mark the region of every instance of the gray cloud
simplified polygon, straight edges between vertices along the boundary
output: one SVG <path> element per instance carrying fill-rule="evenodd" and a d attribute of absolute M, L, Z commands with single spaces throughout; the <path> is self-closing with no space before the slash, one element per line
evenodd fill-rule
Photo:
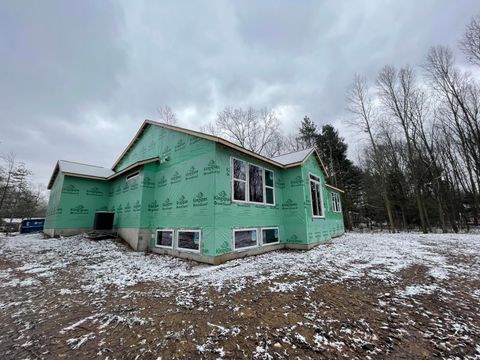
<path fill-rule="evenodd" d="M 70 2 L 13 2 L 0 4 L 0 152 L 14 151 L 35 173 L 37 182 L 46 183 L 55 163 L 59 158 L 110 166 L 132 137 L 144 118 L 156 118 L 156 107 L 168 103 L 178 114 L 183 126 L 195 128 L 214 119 L 216 112 L 226 106 L 268 106 L 277 109 L 286 131 L 291 131 L 306 113 L 319 124 L 333 122 L 349 140 L 352 136 L 345 124 L 345 92 L 355 73 L 362 73 L 372 78 L 383 65 L 421 64 L 430 45 L 442 44 L 455 46 L 471 16 L 480 12 L 478 1 L 428 1 L 313 2 L 270 1 L 260 2 L 122 2 L 92 1 Z"/>

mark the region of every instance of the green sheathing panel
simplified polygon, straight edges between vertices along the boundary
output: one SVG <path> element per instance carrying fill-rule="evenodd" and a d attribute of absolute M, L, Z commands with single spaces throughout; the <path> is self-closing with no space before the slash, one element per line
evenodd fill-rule
<path fill-rule="evenodd" d="M 308 239 L 307 235 L 305 194 L 307 181 L 303 174 L 301 166 L 283 169 L 283 187 L 282 191 L 284 200 L 282 204 L 283 217 L 283 221 L 285 228 L 285 242 L 291 244 L 307 244 Z"/>
<path fill-rule="evenodd" d="M 143 190 L 142 185 L 144 177 L 143 170 L 135 170 L 127 174 L 118 177 L 110 181 L 110 186 L 108 194 L 108 209 L 115 213 L 114 220 L 114 228 L 137 228 L 141 227 L 142 194 Z M 127 182 L 127 176 L 138 171 L 139 175 Z"/>
<path fill-rule="evenodd" d="M 325 177 L 320 165 L 314 154 L 312 154 L 302 166 L 303 177 L 306 179 L 305 187 L 305 204 L 308 240 L 308 244 L 316 243 L 330 239 L 333 236 L 341 234 L 344 232 L 344 227 L 342 214 L 333 212 L 332 205 L 331 191 L 325 187 Z M 310 173 L 319 177 L 320 177 L 322 186 L 322 198 L 325 214 L 325 218 L 312 218 L 311 199 L 308 179 Z"/>
<path fill-rule="evenodd" d="M 106 181 L 91 179 L 69 176 L 64 176 L 59 205 L 57 209 L 57 214 L 55 228 L 60 229 L 93 228 L 94 217 L 96 211 L 104 211 L 108 210 L 108 197 L 109 185 Z"/>
<path fill-rule="evenodd" d="M 115 168 L 114 170 L 118 172 L 123 169 L 136 162 L 158 156 L 162 154 L 166 156 L 170 155 L 178 143 L 173 139 L 165 138 L 167 132 L 171 134 L 174 132 L 152 125 L 147 125 L 144 131 L 140 137 Z M 183 135 L 176 139 L 185 138 L 185 135 Z M 176 132 L 174 133 L 179 135 L 181 134 Z"/>
<path fill-rule="evenodd" d="M 172 152 L 169 161 L 161 164 L 155 169 L 150 170 L 155 176 L 155 183 L 154 196 L 150 198 L 148 205 L 145 209 L 148 225 L 154 232 L 157 228 L 182 229 L 202 229 L 201 249 L 201 255 L 213 255 L 215 247 L 214 218 L 214 197 L 215 179 L 209 168 L 216 168 L 214 143 L 186 135 L 172 133 L 169 137 L 182 136 L 187 144 L 184 148 Z M 156 240 L 152 239 L 152 247 Z"/>
<path fill-rule="evenodd" d="M 50 191 L 49 200 L 47 210 L 47 214 L 44 227 L 46 229 L 55 229 L 57 224 L 57 215 L 61 214 L 62 210 L 60 206 L 60 202 L 62 193 L 62 188 L 64 179 L 64 175 L 61 173 L 59 173 L 56 178 L 52 187 Z"/>
<path fill-rule="evenodd" d="M 214 200 L 215 177 L 218 167 L 215 161 L 215 143 L 201 138 L 155 126 L 148 126 L 140 138 L 127 155 L 118 165 L 117 171 L 124 168 L 137 161 L 158 156 L 162 159 L 161 164 L 153 163 L 145 165 L 137 180 L 127 182 L 126 177 L 135 171 L 113 180 L 110 196 L 109 208 L 115 211 L 115 227 L 149 228 L 153 233 L 150 246 L 155 246 L 155 231 L 160 228 L 177 229 L 201 229 L 202 233 L 200 254 L 205 255 L 215 255 Z"/>
<path fill-rule="evenodd" d="M 299 210 L 297 204 L 303 200 L 303 188 L 290 189 L 288 184 L 295 178 L 296 174 L 294 170 L 284 171 L 267 163 L 262 162 L 217 144 L 216 161 L 218 167 L 215 171 L 215 235 L 216 246 L 214 255 L 222 255 L 233 251 L 233 228 L 279 227 L 279 236 L 282 243 L 292 240 L 296 242 L 306 240 L 305 225 L 305 218 Z M 274 172 L 275 194 L 275 206 L 247 203 L 232 202 L 231 157 L 242 160 L 267 169 Z M 302 171 L 297 171 L 300 176 Z"/>
<path fill-rule="evenodd" d="M 150 229 L 152 233 L 151 247 L 155 246 L 155 231 L 162 228 L 171 229 L 202 229 L 200 254 L 208 256 L 220 256 L 233 251 L 233 228 L 278 227 L 281 243 L 306 245 L 319 242 L 344 231 L 341 213 L 332 213 L 331 192 L 323 186 L 323 201 L 326 215 L 325 219 L 312 219 L 308 177 L 310 172 L 320 177 L 324 185 L 324 176 L 315 157 L 311 155 L 304 165 L 286 169 L 281 169 L 210 141 L 201 138 L 155 126 L 149 125 L 115 170 L 119 171 L 138 161 L 158 156 L 162 162 L 150 163 L 109 181 L 87 179 L 59 174 L 51 190 L 45 229 L 92 228 L 95 211 L 107 210 L 115 213 L 114 228 Z M 275 194 L 275 206 L 232 202 L 231 157 L 237 158 L 274 172 Z M 127 181 L 127 177 L 138 171 L 138 176 Z"/>

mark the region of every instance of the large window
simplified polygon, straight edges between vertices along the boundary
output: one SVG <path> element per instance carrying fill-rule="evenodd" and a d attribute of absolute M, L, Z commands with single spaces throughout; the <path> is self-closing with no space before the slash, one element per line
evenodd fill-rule
<path fill-rule="evenodd" d="M 274 177 L 273 172 L 265 169 L 264 171 L 265 177 L 265 199 L 267 204 L 275 204 L 274 185 Z"/>
<path fill-rule="evenodd" d="M 246 162 L 237 159 L 233 159 L 233 199 L 239 201 L 247 201 L 246 191 L 247 185 L 246 170 L 247 166 Z"/>
<path fill-rule="evenodd" d="M 273 227 L 271 228 L 262 228 L 262 244 L 265 245 L 270 245 L 279 243 L 279 236 L 278 229 L 277 227 Z"/>
<path fill-rule="evenodd" d="M 234 240 L 234 249 L 236 250 L 248 248 L 257 246 L 258 243 L 257 238 L 257 230 L 255 229 L 242 229 L 240 230 L 233 230 Z"/>
<path fill-rule="evenodd" d="M 201 234 L 200 230 L 178 230 L 177 235 L 177 248 L 183 250 L 195 251 L 199 251 L 200 249 Z"/>
<path fill-rule="evenodd" d="M 245 202 L 258 203 L 262 204 L 275 205 L 274 173 L 271 171 L 263 168 L 256 165 L 250 164 L 244 161 L 232 158 L 232 197 L 234 201 Z"/>
<path fill-rule="evenodd" d="M 341 206 L 340 195 L 337 193 L 332 193 L 332 208 L 333 212 L 341 212 Z"/>
<path fill-rule="evenodd" d="M 257 166 L 249 164 L 249 202 L 263 203 L 263 194 L 264 190 L 263 183 L 263 169 Z"/>
<path fill-rule="evenodd" d="M 320 178 L 316 176 L 310 174 L 310 187 L 311 201 L 312 211 L 313 217 L 323 217 L 324 215 L 322 196 L 322 191 L 321 187 Z"/>
<path fill-rule="evenodd" d="M 164 247 L 173 248 L 173 243 L 174 231 L 172 230 L 167 230 L 161 229 L 163 230 L 157 230 L 156 245 L 158 247 Z"/>

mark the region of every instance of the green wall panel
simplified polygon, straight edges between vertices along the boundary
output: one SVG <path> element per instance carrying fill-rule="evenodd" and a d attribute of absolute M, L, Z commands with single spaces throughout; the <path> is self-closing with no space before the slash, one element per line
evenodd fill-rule
<path fill-rule="evenodd" d="M 279 169 L 269 164 L 251 158 L 239 152 L 234 151 L 221 145 L 217 145 L 216 158 L 216 163 L 217 167 L 214 172 L 215 184 L 215 242 L 215 255 L 221 255 L 232 251 L 233 247 L 232 236 L 234 228 L 267 227 L 279 227 L 279 235 L 284 242 L 283 214 L 282 210 L 283 198 L 283 192 L 277 185 L 275 188 L 275 206 L 269 205 L 236 202 L 232 201 L 231 168 L 231 158 L 233 157 L 267 169 L 274 173 L 274 183 L 283 183 L 283 176 Z"/>
<path fill-rule="evenodd" d="M 122 169 L 140 160 L 157 156 L 161 158 L 161 164 L 152 163 L 147 164 L 141 172 L 136 184 L 128 186 L 126 180 L 128 173 L 114 181 L 110 196 L 109 208 L 115 211 L 115 227 L 129 227 L 150 228 L 154 234 L 157 229 L 162 228 L 185 229 L 202 229 L 201 253 L 207 255 L 215 254 L 214 213 L 214 175 L 216 167 L 215 162 L 215 144 L 200 138 L 162 128 L 150 126 L 116 169 Z M 125 211 L 126 206 L 139 205 L 139 212 Z M 150 245 L 155 245 L 153 236 Z"/>
<path fill-rule="evenodd" d="M 104 211 L 108 210 L 108 197 L 109 185 L 106 181 L 68 176 L 64 176 L 61 192 L 61 198 L 57 210 L 56 223 L 55 228 L 61 229 L 72 228 L 93 228 L 94 216 L 96 211 Z"/>
<path fill-rule="evenodd" d="M 202 229 L 201 254 L 215 256 L 233 251 L 232 230 L 236 228 L 278 227 L 281 243 L 301 244 L 316 243 L 343 232 L 342 214 L 332 212 L 331 192 L 322 186 L 326 219 L 312 219 L 309 186 L 309 172 L 319 176 L 325 185 L 325 178 L 317 161 L 313 155 L 301 166 L 285 169 L 278 168 L 216 143 L 190 135 L 150 125 L 118 165 L 116 171 L 121 170 L 138 161 L 158 156 L 162 162 L 148 164 L 139 170 L 133 170 L 108 182 L 68 176 L 59 175 L 51 190 L 46 223 L 46 228 L 92 228 L 95 211 L 106 210 L 115 212 L 114 224 L 115 228 L 149 228 L 153 234 L 151 242 L 153 247 L 155 230 L 161 228 L 186 229 Z M 274 173 L 275 193 L 275 205 L 249 204 L 233 202 L 231 191 L 231 157 L 237 158 L 267 169 Z M 137 171 L 140 175 L 127 181 L 127 177 Z"/>
<path fill-rule="evenodd" d="M 61 214 L 62 209 L 60 208 L 60 204 L 63 184 L 64 176 L 62 173 L 59 173 L 55 180 L 50 192 L 48 205 L 44 228 L 47 229 L 55 229 L 57 226 L 57 216 Z"/>
<path fill-rule="evenodd" d="M 322 196 L 323 206 L 325 213 L 325 218 L 313 218 L 312 214 L 310 193 L 308 181 L 306 182 L 305 191 L 305 203 L 307 227 L 308 239 L 308 243 L 316 243 L 330 239 L 332 236 L 340 234 L 344 232 L 343 218 L 341 213 L 336 213 L 332 211 L 331 192 L 325 186 L 325 176 L 317 160 L 314 155 L 311 155 L 303 165 L 302 170 L 304 178 L 308 180 L 310 172 L 311 173 L 319 177 L 320 177 L 322 186 Z"/>

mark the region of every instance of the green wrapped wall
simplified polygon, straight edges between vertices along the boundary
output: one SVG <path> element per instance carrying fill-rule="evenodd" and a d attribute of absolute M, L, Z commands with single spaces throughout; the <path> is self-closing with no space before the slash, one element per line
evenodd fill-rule
<path fill-rule="evenodd" d="M 59 174 L 52 188 L 49 204 L 49 213 L 51 212 L 53 216 L 47 215 L 45 228 L 50 229 L 87 229 L 92 228 L 95 214 L 96 211 L 108 211 L 108 193 L 111 185 L 105 181 L 71 176 Z"/>
<path fill-rule="evenodd" d="M 162 160 L 159 164 L 155 163 L 147 164 L 136 181 L 129 186 L 126 183 L 126 175 L 113 181 L 113 188 L 110 192 L 110 210 L 115 209 L 115 226 L 119 228 L 149 228 L 154 236 L 157 228 L 190 229 L 202 229 L 201 254 L 214 256 L 215 250 L 214 192 L 217 167 L 215 160 L 215 143 L 193 136 L 150 125 L 140 139 L 118 165 L 116 170 L 121 170 L 138 161 L 158 156 Z M 133 204 L 140 205 L 138 213 L 131 212 L 125 213 L 125 207 Z M 155 239 L 152 235 L 151 246 L 154 246 Z"/>
<path fill-rule="evenodd" d="M 62 192 L 64 176 L 62 173 L 59 173 L 55 180 L 55 181 L 50 191 L 46 217 L 44 227 L 44 229 L 52 230 L 57 228 L 57 218 L 61 213 L 62 210 L 60 204 Z"/>
<path fill-rule="evenodd" d="M 151 231 L 150 247 L 154 248 L 156 228 L 177 229 L 202 229 L 200 255 L 212 257 L 228 254 L 233 251 L 232 230 L 238 228 L 279 227 L 280 243 L 303 245 L 313 244 L 327 239 L 343 232 L 342 214 L 332 212 L 330 191 L 323 185 L 323 201 L 326 215 L 325 219 L 313 219 L 310 204 L 309 173 L 316 174 L 325 185 L 325 177 L 314 154 L 303 165 L 284 169 L 276 167 L 219 144 L 194 136 L 156 126 L 148 125 L 141 136 L 117 165 L 114 171 L 119 171 L 139 161 L 156 157 L 160 158 L 161 162 L 152 162 L 107 181 L 59 175 L 51 189 L 46 228 L 65 229 L 92 229 L 95 212 L 107 210 L 115 213 L 114 227 L 118 229 L 143 229 Z M 251 204 L 233 202 L 231 191 L 231 160 L 232 156 L 274 172 L 275 196 L 275 205 Z M 138 176 L 127 181 L 127 177 L 138 171 Z"/>
<path fill-rule="evenodd" d="M 215 206 L 214 210 L 215 222 L 215 250 L 214 255 L 218 256 L 231 252 L 233 244 L 232 239 L 232 234 L 233 228 L 274 227 L 279 227 L 279 236 L 285 238 L 284 234 L 282 205 L 283 201 L 283 193 L 278 186 L 275 187 L 275 206 L 259 204 L 233 202 L 231 192 L 231 157 L 268 169 L 274 173 L 274 182 L 277 184 L 283 183 L 283 177 L 279 169 L 267 163 L 262 162 L 217 144 L 216 159 L 216 164 L 219 166 L 215 172 Z"/>
<path fill-rule="evenodd" d="M 342 234 L 344 231 L 344 226 L 342 213 L 334 213 L 332 207 L 332 202 L 331 191 L 325 186 L 326 182 L 324 174 L 320 167 L 318 161 L 313 153 L 302 166 L 303 177 L 307 179 L 305 195 L 304 201 L 307 209 L 306 214 L 307 235 L 309 244 L 316 243 L 327 240 L 334 236 Z M 313 218 L 311 208 L 311 200 L 308 181 L 310 173 L 320 177 L 322 186 L 322 196 L 323 206 L 325 213 L 325 218 Z"/>

